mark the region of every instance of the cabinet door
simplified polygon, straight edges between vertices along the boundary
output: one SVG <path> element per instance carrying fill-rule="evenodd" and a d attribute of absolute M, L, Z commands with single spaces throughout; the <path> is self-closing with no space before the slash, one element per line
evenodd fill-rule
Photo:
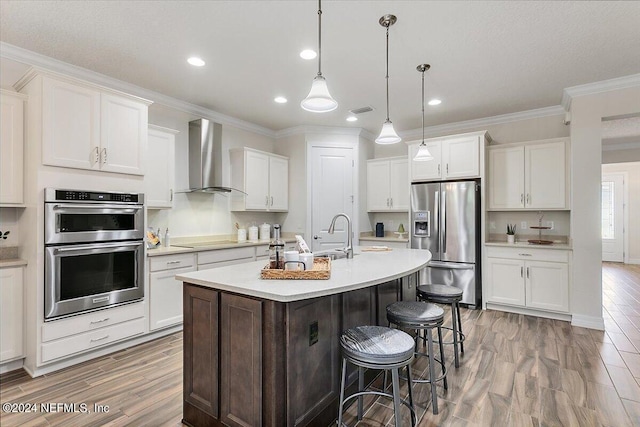
<path fill-rule="evenodd" d="M 473 136 L 471 137 L 465 137 L 448 139 L 442 142 L 442 159 L 443 169 L 442 173 L 444 179 L 466 178 L 480 177 L 479 160 L 479 149 L 480 151 L 479 137 Z"/>
<path fill-rule="evenodd" d="M 486 266 L 488 282 L 487 286 L 488 294 L 486 298 L 488 302 L 502 303 L 512 305 L 525 306 L 524 263 L 520 261 L 507 259 L 495 258 L 487 258 Z"/>
<path fill-rule="evenodd" d="M 145 158 L 147 150 L 148 116 L 148 110 L 145 104 L 126 98 L 104 93 L 101 97 L 101 147 L 100 152 L 101 170 L 112 172 L 141 175 L 145 174 Z"/>
<path fill-rule="evenodd" d="M 489 153 L 489 209 L 499 209 L 524 208 L 524 151 L 523 147 L 512 147 L 510 148 L 501 148 L 491 149 Z"/>
<path fill-rule="evenodd" d="M 182 323 L 183 319 L 182 282 L 175 279 L 175 275 L 191 272 L 196 269 L 192 267 L 177 269 L 150 273 L 149 290 L 150 288 L 149 305 L 149 326 L 150 330 L 158 329 Z"/>
<path fill-rule="evenodd" d="M 269 155 L 246 150 L 245 153 L 245 191 L 247 194 L 245 198 L 245 208 L 255 210 L 267 210 L 269 201 Z"/>
<path fill-rule="evenodd" d="M 397 211 L 409 211 L 409 194 L 410 188 L 408 168 L 408 162 L 405 158 L 400 160 L 389 160 L 389 182 L 391 205 L 391 209 Z"/>
<path fill-rule="evenodd" d="M 185 418 L 194 423 L 190 416 L 202 420 L 189 406 L 197 408 L 214 418 L 219 419 L 219 323 L 219 292 L 185 283 L 183 288 L 184 306 L 184 322 L 183 337 L 184 341 L 183 386 L 183 393 L 185 408 Z"/>
<path fill-rule="evenodd" d="M 21 266 L 18 268 L 6 268 L 0 269 L 0 363 L 23 356 L 23 326 L 24 321 L 23 314 L 23 270 Z"/>
<path fill-rule="evenodd" d="M 538 261 L 528 261 L 526 264 L 526 305 L 529 307 L 555 311 L 568 312 L 569 308 L 568 299 L 568 285 L 569 279 L 567 263 L 558 263 Z"/>
<path fill-rule="evenodd" d="M 419 150 L 419 144 L 413 145 L 409 147 L 409 159 L 411 159 L 411 181 L 438 180 L 442 178 L 441 163 L 442 152 L 441 149 L 441 141 L 433 141 L 425 143 L 434 160 L 428 161 L 419 161 L 417 162 L 412 160 Z"/>
<path fill-rule="evenodd" d="M 390 188 L 389 184 L 390 168 L 389 161 L 369 161 L 367 164 L 367 205 L 368 211 L 386 211 L 390 209 Z"/>
<path fill-rule="evenodd" d="M 546 144 L 533 145 L 525 147 L 525 193 L 526 207 L 536 209 L 557 208 L 561 209 L 566 207 L 566 179 L 565 142 L 555 142 Z"/>
<path fill-rule="evenodd" d="M 148 136 L 148 148 L 147 157 L 149 166 L 144 177 L 145 189 L 145 203 L 148 208 L 171 208 L 172 206 L 174 181 L 175 177 L 175 134 L 154 129 L 150 129 Z"/>
<path fill-rule="evenodd" d="M 269 209 L 272 210 L 284 211 L 288 210 L 288 159 L 274 156 L 269 156 L 269 192 L 270 196 L 269 203 Z"/>
<path fill-rule="evenodd" d="M 21 97 L 10 95 L 3 91 L 0 97 L 0 194 L 0 204 L 18 204 L 23 203 L 23 151 L 24 147 L 23 128 L 24 101 Z"/>
<path fill-rule="evenodd" d="M 100 163 L 100 103 L 101 95 L 99 91 L 59 81 L 49 78 L 43 78 L 42 136 L 43 164 L 48 165 L 85 169 L 99 168 Z"/>

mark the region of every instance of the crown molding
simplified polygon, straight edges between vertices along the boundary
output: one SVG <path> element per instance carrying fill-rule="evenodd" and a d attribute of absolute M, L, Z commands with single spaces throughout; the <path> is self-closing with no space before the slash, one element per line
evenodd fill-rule
<path fill-rule="evenodd" d="M 0 41 L 0 57 L 5 58 L 46 70 L 80 79 L 153 101 L 155 103 L 224 124 L 272 138 L 276 138 L 276 131 L 250 122 L 226 115 L 207 108 L 203 107 L 147 89 L 80 67 Z"/>
<path fill-rule="evenodd" d="M 640 142 L 627 142 L 623 143 L 618 143 L 602 144 L 602 151 L 613 151 L 633 149 L 640 149 Z"/>
<path fill-rule="evenodd" d="M 524 111 L 477 119 L 427 127 L 425 127 L 425 138 L 428 134 L 430 137 L 437 136 L 449 132 L 457 132 L 464 130 L 483 128 L 487 126 L 523 120 L 553 116 L 564 116 L 565 110 L 560 106 L 552 106 L 538 109 Z M 422 135 L 422 128 L 405 131 L 398 133 L 402 138 L 408 140 L 421 139 Z"/>
<path fill-rule="evenodd" d="M 328 126 L 321 126 L 301 125 L 280 130 L 274 133 L 276 139 L 299 134 L 320 133 L 326 135 L 340 135 L 361 136 L 365 131 L 361 128 L 336 127 Z"/>
<path fill-rule="evenodd" d="M 570 111 L 572 99 L 576 97 L 606 92 L 610 91 L 635 87 L 640 86 L 640 74 L 636 74 L 602 81 L 581 85 L 574 86 L 564 89 L 561 104 L 566 111 Z"/>

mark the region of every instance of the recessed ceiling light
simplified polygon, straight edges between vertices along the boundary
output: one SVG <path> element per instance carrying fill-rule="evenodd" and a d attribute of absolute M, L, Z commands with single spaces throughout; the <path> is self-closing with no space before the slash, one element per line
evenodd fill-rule
<path fill-rule="evenodd" d="M 441 104 L 442 101 L 438 99 L 433 99 L 429 101 L 428 100 L 428 105 L 433 106 L 435 106 Z"/>
<path fill-rule="evenodd" d="M 317 57 L 317 53 L 313 50 L 310 49 L 306 49 L 301 52 L 300 53 L 300 57 L 304 59 L 309 60 L 313 59 Z"/>
<path fill-rule="evenodd" d="M 190 64 L 194 66 L 200 67 L 205 65 L 205 61 L 198 57 L 191 57 L 186 61 Z"/>
<path fill-rule="evenodd" d="M 354 122 L 358 120 L 358 118 L 354 116 L 349 116 L 345 119 L 350 122 Z"/>
<path fill-rule="evenodd" d="M 279 96 L 273 99 L 276 103 L 280 103 L 282 104 L 287 102 L 287 99 L 285 97 Z"/>

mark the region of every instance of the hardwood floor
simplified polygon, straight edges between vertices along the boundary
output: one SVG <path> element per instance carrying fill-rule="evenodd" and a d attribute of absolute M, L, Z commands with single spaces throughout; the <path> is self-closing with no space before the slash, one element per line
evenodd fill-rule
<path fill-rule="evenodd" d="M 573 327 L 569 323 L 495 311 L 462 310 L 463 328 L 467 338 L 460 368 L 453 368 L 452 346 L 446 346 L 449 386 L 448 391 L 438 384 L 439 415 L 432 415 L 429 385 L 414 385 L 414 398 L 421 426 L 640 426 L 640 266 L 603 263 L 603 310 L 606 332 Z M 0 399 L 2 403 L 85 403 L 91 413 L 37 412 L 14 414 L 0 412 L 1 426 L 181 426 L 182 402 L 182 335 L 179 333 L 35 379 L 21 371 L 0 375 Z M 392 405 L 386 399 L 366 399 L 366 410 L 363 421 L 356 423 L 354 405 L 345 420 L 351 426 L 393 426 Z M 414 361 L 414 372 L 423 375 L 426 368 L 424 357 Z M 110 406 L 108 412 L 94 412 L 94 404 Z M 404 425 L 410 425 L 408 409 L 403 408 Z"/>

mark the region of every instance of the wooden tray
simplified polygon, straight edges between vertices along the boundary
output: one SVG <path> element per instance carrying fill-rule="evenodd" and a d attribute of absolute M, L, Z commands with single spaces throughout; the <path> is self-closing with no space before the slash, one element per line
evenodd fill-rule
<path fill-rule="evenodd" d="M 553 244 L 553 241 L 548 240 L 536 239 L 531 239 L 527 241 L 531 244 L 542 245 L 549 245 Z"/>
<path fill-rule="evenodd" d="M 301 270 L 297 271 L 293 270 L 269 269 L 267 264 L 261 271 L 261 279 L 284 280 L 290 279 L 291 280 L 326 280 L 330 278 L 331 272 L 331 261 L 329 258 L 319 257 L 314 259 L 313 269 L 309 270 Z"/>

